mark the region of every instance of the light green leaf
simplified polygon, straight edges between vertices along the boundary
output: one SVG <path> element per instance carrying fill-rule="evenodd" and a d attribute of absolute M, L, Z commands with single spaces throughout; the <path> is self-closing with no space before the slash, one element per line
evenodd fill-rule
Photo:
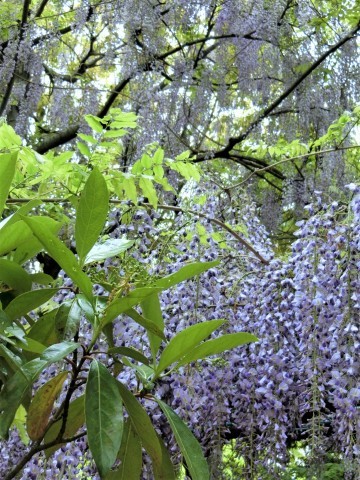
<path fill-rule="evenodd" d="M 41 204 L 41 200 L 33 199 L 35 200 L 30 200 L 29 202 L 22 206 L 14 213 L 3 219 L 0 223 L 0 231 L 6 225 L 7 227 L 19 221 L 21 216 L 26 216 L 32 209 Z M 25 228 L 25 224 L 23 227 Z"/>
<path fill-rule="evenodd" d="M 137 202 L 137 191 L 135 183 L 134 178 L 130 177 L 128 178 L 124 178 L 121 184 L 121 186 L 123 189 L 125 193 L 125 198 L 132 201 L 135 205 Z"/>
<path fill-rule="evenodd" d="M 94 359 L 91 364 L 86 386 L 85 401 L 85 412 L 87 431 L 87 436 L 90 449 L 101 477 L 105 476 L 108 473 L 115 461 L 121 444 L 123 424 L 122 402 L 117 382 L 108 371 L 105 366 Z"/>
<path fill-rule="evenodd" d="M 114 138 L 121 137 L 127 134 L 127 131 L 123 129 L 119 129 L 121 130 L 106 130 L 103 136 L 105 138 Z"/>
<path fill-rule="evenodd" d="M 0 156 L 0 217 L 1 217 L 8 194 L 11 184 L 13 178 L 15 173 L 15 168 L 17 160 L 17 151 L 12 153 L 1 153 Z"/>
<path fill-rule="evenodd" d="M 139 187 L 140 187 L 142 191 L 144 196 L 148 199 L 149 203 L 157 210 L 158 200 L 157 194 L 152 181 L 149 179 L 144 177 L 140 177 L 139 182 Z"/>
<path fill-rule="evenodd" d="M 47 289 L 45 288 L 43 289 L 33 290 L 22 294 L 14 298 L 7 306 L 5 310 L 8 317 L 13 320 L 17 319 L 42 305 L 48 301 L 54 295 L 58 292 L 59 288 L 51 288 Z"/>
<path fill-rule="evenodd" d="M 89 158 L 91 157 L 91 153 L 88 146 L 81 142 L 77 142 L 77 147 L 80 153 L 86 157 Z"/>
<path fill-rule="evenodd" d="M 108 210 L 109 195 L 105 180 L 98 169 L 94 168 L 88 178 L 81 195 L 76 214 L 75 231 L 76 248 L 80 259 L 80 263 L 83 264 L 86 256 L 94 245 L 100 234 L 106 221 Z"/>
<path fill-rule="evenodd" d="M 28 260 L 33 257 L 43 248 L 41 243 L 33 234 L 31 230 L 23 221 L 19 221 L 16 224 L 17 227 L 19 223 L 22 226 L 23 238 L 26 241 L 22 241 L 16 249 L 12 256 L 12 260 L 17 263 L 22 264 Z M 57 222 L 49 217 L 37 217 L 39 221 L 47 232 L 55 235 L 61 227 L 61 223 Z M 16 225 L 10 225 L 9 229 L 13 228 Z M 5 234 L 7 234 L 7 230 L 5 227 Z"/>
<path fill-rule="evenodd" d="M 27 420 L 27 432 L 32 441 L 41 440 L 46 430 L 53 407 L 54 403 L 62 388 L 64 382 L 68 375 L 68 372 L 62 372 L 47 382 L 37 391 L 32 400 L 28 411 Z"/>
<path fill-rule="evenodd" d="M 24 445 L 28 445 L 30 441 L 30 439 L 27 433 L 25 425 L 26 425 L 26 416 L 27 414 L 25 408 L 21 405 L 20 405 L 16 412 L 12 426 L 16 427 L 19 433 L 20 438 Z"/>
<path fill-rule="evenodd" d="M 156 400 L 161 409 L 167 418 L 174 434 L 177 442 L 184 457 L 191 476 L 192 480 L 208 480 L 210 477 L 209 469 L 200 445 L 197 440 L 189 429 L 177 414 L 168 406 L 163 402 L 157 399 Z"/>
<path fill-rule="evenodd" d="M 47 230 L 42 224 L 37 217 L 32 218 L 24 218 L 24 220 L 44 247 L 49 254 L 78 286 L 84 293 L 91 302 L 93 300 L 92 291 L 92 285 L 90 280 L 87 276 L 81 269 L 74 255 L 65 245 L 65 244 Z"/>
<path fill-rule="evenodd" d="M 160 469 L 162 461 L 162 449 L 156 433 L 149 417 L 144 409 L 134 396 L 121 382 L 117 382 L 120 393 L 133 426 L 136 432 L 139 437 L 144 448 L 151 457 L 153 464 L 156 464 Z"/>
<path fill-rule="evenodd" d="M 156 371 L 156 377 L 169 366 L 173 363 L 179 360 L 194 349 L 195 345 L 196 346 L 224 323 L 224 320 L 212 320 L 210 321 L 204 322 L 193 325 L 180 332 L 172 338 L 162 353 Z"/>
<path fill-rule="evenodd" d="M 212 339 L 200 344 L 182 358 L 178 364 L 177 367 L 217 354 L 221 353 L 247 343 L 259 341 L 257 337 L 251 334 L 244 332 L 239 332 L 241 333 L 227 334 L 215 339 Z"/>
<path fill-rule="evenodd" d="M 23 221 L 19 221 L 13 224 L 5 225 L 0 231 L 0 255 L 4 255 L 15 249 L 19 246 L 29 241 L 29 239 L 33 237 L 32 231 L 30 229 Z"/>
<path fill-rule="evenodd" d="M 82 139 L 82 140 L 91 144 L 96 144 L 98 142 L 97 139 L 90 135 L 79 133 L 78 132 L 77 136 Z"/>
<path fill-rule="evenodd" d="M 7 123 L 3 123 L 0 127 L 0 147 L 1 149 L 5 148 L 10 149 L 16 147 L 20 147 L 22 143 L 20 136 L 17 135 L 14 130 L 11 126 L 6 124 Z"/>
<path fill-rule="evenodd" d="M 104 260 L 104 259 L 116 256 L 125 251 L 133 245 L 135 241 L 124 239 L 115 239 L 111 238 L 106 240 L 102 243 L 97 243 L 94 245 L 86 256 L 84 261 L 84 265 Z"/>
<path fill-rule="evenodd" d="M 100 133 L 103 131 L 103 127 L 101 123 L 99 118 L 95 116 L 89 114 L 84 116 L 85 120 L 92 129 L 97 132 Z"/>

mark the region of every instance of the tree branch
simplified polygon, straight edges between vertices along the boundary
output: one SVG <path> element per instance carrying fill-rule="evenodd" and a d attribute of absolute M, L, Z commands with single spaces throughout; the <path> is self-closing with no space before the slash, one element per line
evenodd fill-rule
<path fill-rule="evenodd" d="M 360 20 L 356 27 L 325 52 L 314 62 L 311 65 L 306 71 L 293 82 L 291 86 L 287 89 L 274 101 L 266 108 L 254 119 L 243 133 L 236 137 L 231 137 L 228 142 L 227 146 L 211 155 L 212 158 L 228 158 L 231 151 L 235 146 L 247 138 L 251 132 L 281 104 L 285 99 L 289 97 L 292 92 L 297 89 L 298 86 L 302 84 L 304 80 L 332 54 L 342 47 L 348 41 L 355 37 L 360 28 Z M 202 154 L 198 157 L 198 161 L 205 160 L 206 154 Z"/>
<path fill-rule="evenodd" d="M 1 104 L 0 109 L 0 117 L 5 113 L 6 108 L 9 101 L 16 77 L 15 72 L 17 66 L 19 49 L 22 41 L 24 37 L 25 28 L 27 21 L 31 0 L 25 0 L 23 5 L 22 16 L 19 31 L 19 37 L 17 47 L 17 49 L 14 60 L 15 65 L 14 67 L 14 71 L 5 91 Z"/>

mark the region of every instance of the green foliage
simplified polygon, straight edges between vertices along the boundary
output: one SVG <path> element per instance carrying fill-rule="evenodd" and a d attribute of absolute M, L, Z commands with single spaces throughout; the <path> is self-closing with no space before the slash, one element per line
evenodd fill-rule
<path fill-rule="evenodd" d="M 138 193 L 142 192 L 153 206 L 157 206 L 158 198 L 154 183 L 168 189 L 164 176 L 164 165 L 182 172 L 185 179 L 198 180 L 198 171 L 188 161 L 188 152 L 175 161 L 176 165 L 165 159 L 161 149 L 145 154 L 134 167 L 130 177 L 120 177 L 118 172 L 109 169 L 109 158 L 105 159 L 106 168 L 101 162 L 101 153 L 104 148 L 109 155 L 127 128 L 135 128 L 136 117 L 114 109 L 104 120 L 88 114 L 85 119 L 94 131 L 94 136 L 81 135 L 80 153 L 87 152 L 92 168 L 89 173 L 87 166 L 71 163 L 71 154 L 43 157 L 23 145 L 11 129 L 3 124 L 0 128 L 0 147 L 11 151 L 2 154 L 7 173 L 3 177 L 1 202 L 11 214 L 0 222 L 0 278 L 2 289 L 0 293 L 0 352 L 3 370 L 0 398 L 0 436 L 5 439 L 12 424 L 17 425 L 25 442 L 29 438 L 44 447 L 47 458 L 66 442 L 73 440 L 80 428 L 86 427 L 88 444 L 101 477 L 110 480 L 116 478 L 140 478 L 143 447 L 153 462 L 154 479 L 175 480 L 175 470 L 163 440 L 158 436 L 141 401 L 157 401 L 168 420 L 194 479 L 204 480 L 209 477 L 208 468 L 197 440 L 179 417 L 152 393 L 158 380 L 166 371 L 257 339 L 249 334 L 226 335 L 207 341 L 210 334 L 223 325 L 224 320 L 214 320 L 193 325 L 166 342 L 164 321 L 159 300 L 161 292 L 199 275 L 217 265 L 217 261 L 191 263 L 169 276 L 153 278 L 140 266 L 130 261 L 123 268 L 132 275 L 122 277 L 112 269 L 104 278 L 98 273 L 98 265 L 108 257 L 121 257 L 135 243 L 127 239 L 109 239 L 104 231 L 108 215 L 109 195 L 115 194 L 113 181 L 132 180 L 135 188 L 127 186 L 136 195 L 127 199 L 136 202 Z M 146 330 L 151 358 L 133 347 L 116 347 L 113 342 L 112 324 L 120 316 L 128 316 Z M 33 258 L 42 251 L 51 256 L 73 282 L 74 298 L 58 305 L 50 300 L 63 286 L 60 281 L 45 275 L 31 273 Z M 65 198 L 65 190 L 72 191 L 71 205 L 75 208 L 74 234 L 76 242 L 76 255 L 61 236 L 62 231 L 73 227 L 60 211 L 48 209 L 36 198 L 49 189 L 52 184 L 55 194 Z M 138 386 L 133 392 L 115 378 L 123 367 L 132 368 L 138 380 Z M 34 383 L 47 367 L 60 362 L 60 372 L 33 393 Z M 92 326 L 92 338 L 87 345 L 80 344 L 78 337 L 81 318 Z M 8 200 L 11 195 L 25 194 L 30 201 L 16 211 Z M 61 186 L 57 178 L 49 180 L 49 165 L 57 161 L 64 176 Z M 96 345 L 101 335 L 107 339 L 108 347 L 100 361 Z M 99 282 L 105 286 L 109 296 L 97 296 L 93 286 Z M 85 395 L 79 395 L 78 387 L 84 382 L 83 373 L 87 371 Z M 59 406 L 56 399 L 63 390 L 64 399 Z M 120 467 L 112 470 L 117 459 L 121 461 Z M 123 405 L 128 415 L 128 421 L 124 420 Z M 45 214 L 47 209 L 57 220 Z"/>

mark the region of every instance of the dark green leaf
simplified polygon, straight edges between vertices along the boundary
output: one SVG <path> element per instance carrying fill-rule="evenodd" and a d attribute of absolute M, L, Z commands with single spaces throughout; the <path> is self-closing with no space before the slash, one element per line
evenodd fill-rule
<path fill-rule="evenodd" d="M 213 331 L 220 327 L 225 322 L 222 320 L 213 320 L 204 322 L 191 326 L 184 330 L 183 330 L 173 337 L 163 351 L 156 369 L 156 374 L 157 376 L 169 366 L 173 363 L 179 360 L 194 349 L 197 345 L 210 335 Z"/>
<path fill-rule="evenodd" d="M 89 301 L 84 295 L 80 294 L 76 295 L 76 300 L 78 305 L 88 321 L 93 324 L 95 320 L 95 311 L 92 304 Z"/>
<path fill-rule="evenodd" d="M 80 263 L 83 264 L 86 256 L 94 245 L 100 234 L 106 221 L 108 210 L 109 195 L 106 183 L 102 175 L 98 169 L 94 168 L 88 178 L 81 195 L 76 214 L 75 231 L 76 248 L 80 259 Z"/>
<path fill-rule="evenodd" d="M 74 337 L 78 329 L 80 324 L 81 314 L 81 309 L 77 301 L 76 297 L 72 300 L 61 304 L 56 314 L 55 319 L 55 326 L 58 338 L 64 340 L 68 340 Z"/>
<path fill-rule="evenodd" d="M 129 420 L 124 423 L 124 428 L 121 446 L 118 457 L 121 461 L 120 467 L 106 475 L 105 480 L 140 480 L 140 477 L 142 469 L 142 450 L 140 440 Z"/>
<path fill-rule="evenodd" d="M 116 299 L 109 304 L 106 309 L 104 315 L 102 319 L 102 324 L 105 325 L 110 322 L 114 320 L 117 316 L 130 310 L 134 306 L 140 304 L 145 298 L 157 292 L 161 291 L 161 288 L 147 287 L 139 288 L 132 291 L 127 295 L 123 297 Z"/>
<path fill-rule="evenodd" d="M 185 266 L 178 271 L 170 275 L 160 279 L 155 282 L 154 286 L 159 287 L 163 289 L 167 289 L 181 282 L 191 278 L 204 272 L 205 271 L 218 265 L 220 261 L 214 261 L 210 262 L 198 262 L 189 264 Z"/>
<path fill-rule="evenodd" d="M 134 309 L 133 308 L 131 309 L 126 311 L 125 313 L 137 323 L 143 327 L 149 332 L 161 339 L 165 340 L 165 337 L 163 331 L 157 325 L 157 324 L 141 315 Z"/>
<path fill-rule="evenodd" d="M 55 260 L 68 275 L 79 287 L 91 302 L 93 300 L 92 293 L 92 285 L 90 280 L 87 276 L 81 269 L 73 253 L 54 235 L 49 232 L 42 224 L 37 217 L 32 218 L 24 218 L 24 220 L 29 226 L 35 235 L 42 244 L 51 257 Z"/>
<path fill-rule="evenodd" d="M 76 349 L 78 345 L 75 343 L 64 342 L 50 346 L 44 351 L 40 357 L 30 361 L 23 365 L 5 384 L 0 393 L 0 437 L 6 437 L 18 407 L 22 402 L 32 385 L 46 366 L 52 363 L 57 362 Z"/>
<path fill-rule="evenodd" d="M 39 342 L 44 345 L 49 346 L 59 342 L 61 339 L 58 334 L 55 327 L 55 319 L 58 309 L 54 309 L 39 318 L 36 322 L 31 328 L 27 335 L 27 337 L 31 338 Z"/>
<path fill-rule="evenodd" d="M 159 400 L 156 400 L 168 420 L 174 434 L 177 442 L 184 457 L 191 476 L 192 480 L 207 480 L 210 478 L 209 469 L 200 445 L 197 440 L 189 429 L 177 414 L 168 406 L 163 402 Z"/>
<path fill-rule="evenodd" d="M 123 425 L 122 402 L 117 382 L 103 365 L 94 359 L 91 364 L 86 386 L 85 401 L 85 412 L 87 431 L 87 436 L 90 449 L 99 472 L 102 477 L 107 474 L 115 461 L 121 444 Z"/>
<path fill-rule="evenodd" d="M 59 289 L 53 288 L 48 289 L 44 288 L 45 289 L 34 290 L 24 293 L 14 298 L 7 306 L 5 310 L 8 317 L 13 320 L 17 319 L 42 305 L 52 298 L 54 294 L 58 292 Z"/>
<path fill-rule="evenodd" d="M 109 349 L 107 353 L 112 356 L 117 354 L 118 355 L 129 357 L 137 361 L 146 365 L 148 365 L 149 361 L 142 353 L 135 349 L 131 347 L 114 347 Z"/>
<path fill-rule="evenodd" d="M 163 335 L 164 327 L 164 323 L 158 293 L 150 296 L 141 302 L 141 306 L 143 314 L 143 316 L 153 322 L 153 324 L 157 326 L 159 330 L 162 334 L 162 336 L 157 335 L 155 336 L 149 329 L 149 336 L 150 346 L 152 354 L 154 361 L 155 361 L 157 353 L 161 343 L 161 338 L 165 339 Z"/>
<path fill-rule="evenodd" d="M 125 406 L 135 430 L 140 439 L 143 446 L 152 459 L 152 462 L 160 468 L 162 460 L 162 450 L 156 433 L 149 417 L 144 409 L 131 392 L 121 383 L 117 381 L 119 390 Z"/>
<path fill-rule="evenodd" d="M 259 341 L 257 337 L 249 333 L 241 332 L 242 333 L 227 334 L 222 336 L 218 338 L 209 340 L 199 345 L 181 359 L 178 366 L 184 365 L 200 359 L 203 359 L 210 356 L 221 353 L 247 343 Z"/>
<path fill-rule="evenodd" d="M 5 259 L 0 259 L 0 281 L 13 288 L 16 292 L 22 293 L 31 289 L 32 280 L 30 275 L 22 268 L 17 264 L 9 260 Z"/>
<path fill-rule="evenodd" d="M 63 384 L 68 375 L 68 372 L 62 372 L 51 379 L 38 390 L 34 396 L 30 405 L 27 416 L 27 432 L 32 441 L 41 440 L 46 430 L 55 400 L 61 391 Z"/>
<path fill-rule="evenodd" d="M 162 452 L 162 462 L 160 468 L 154 463 L 154 480 L 176 480 L 175 470 L 173 465 L 168 451 L 159 435 L 158 434 L 158 439 L 161 446 Z"/>

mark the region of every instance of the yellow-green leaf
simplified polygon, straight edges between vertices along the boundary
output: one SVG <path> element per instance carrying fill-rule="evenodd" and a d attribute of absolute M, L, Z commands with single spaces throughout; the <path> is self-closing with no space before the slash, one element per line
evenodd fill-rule
<path fill-rule="evenodd" d="M 62 372 L 46 383 L 38 390 L 33 398 L 28 411 L 27 420 L 27 432 L 32 441 L 40 440 L 43 436 L 46 430 L 54 403 L 62 388 L 64 382 L 68 375 L 68 372 Z"/>

